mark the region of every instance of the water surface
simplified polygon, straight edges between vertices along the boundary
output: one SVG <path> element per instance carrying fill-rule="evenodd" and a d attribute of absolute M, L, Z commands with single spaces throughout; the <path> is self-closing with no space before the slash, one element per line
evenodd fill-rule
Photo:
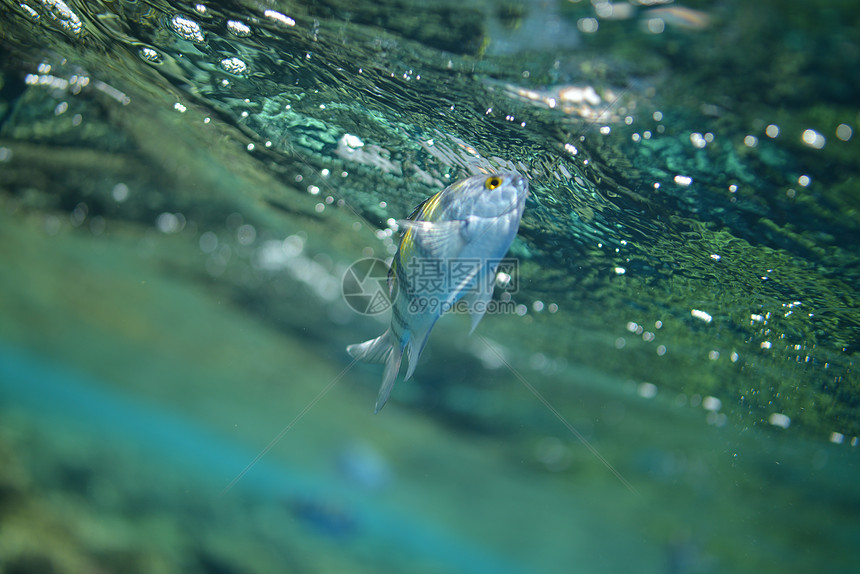
<path fill-rule="evenodd" d="M 614 4 L 594 2 L 425 3 L 75 2 L 2 2 L 0 106 L 0 478 L 0 568 L 15 572 L 319 572 L 749 572 L 854 571 L 858 560 L 858 304 L 858 41 L 859 10 L 847 3 Z M 466 317 L 445 317 L 435 329 L 413 380 L 398 383 L 383 413 L 372 415 L 380 367 L 351 364 L 344 346 L 379 334 L 388 318 L 357 315 L 340 296 L 343 273 L 358 258 L 391 256 L 398 237 L 391 224 L 432 193 L 463 176 L 502 168 L 528 176 L 532 194 L 510 255 L 518 260 L 514 313 L 487 316 L 471 338 Z M 219 494 L 287 424 L 283 438 L 225 494 Z"/>

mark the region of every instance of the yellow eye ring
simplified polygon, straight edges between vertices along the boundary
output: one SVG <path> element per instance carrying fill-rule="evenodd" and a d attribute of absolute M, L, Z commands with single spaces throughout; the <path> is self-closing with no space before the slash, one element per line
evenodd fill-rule
<path fill-rule="evenodd" d="M 502 185 L 502 179 L 497 176 L 492 176 L 487 178 L 485 182 L 485 187 L 489 190 L 494 190 Z"/>

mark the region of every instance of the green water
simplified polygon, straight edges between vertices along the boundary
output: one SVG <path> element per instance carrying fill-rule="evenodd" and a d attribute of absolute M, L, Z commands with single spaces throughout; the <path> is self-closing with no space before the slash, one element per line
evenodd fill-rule
<path fill-rule="evenodd" d="M 860 561 L 860 415 L 856 364 L 860 334 L 860 204 L 859 11 L 853 3 L 735 2 L 658 6 L 578 2 L 174 2 L 2 1 L 0 11 L 0 572 L 525 572 L 537 574 L 568 572 L 855 572 Z M 471 337 L 467 317 L 444 317 L 435 328 L 412 381 L 399 381 L 385 410 L 372 415 L 382 367 L 351 364 L 345 346 L 380 334 L 388 318 L 357 315 L 341 297 L 341 277 L 353 261 L 389 255 L 397 244 L 388 224 L 457 178 L 497 169 L 515 170 L 529 178 L 531 194 L 515 244 L 517 312 L 487 316 Z M 270 444 L 258 464 L 238 475 Z"/>

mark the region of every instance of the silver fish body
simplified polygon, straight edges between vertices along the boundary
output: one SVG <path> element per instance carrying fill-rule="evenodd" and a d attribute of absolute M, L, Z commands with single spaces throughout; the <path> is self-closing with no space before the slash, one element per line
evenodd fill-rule
<path fill-rule="evenodd" d="M 419 205 L 409 219 L 398 222 L 405 230 L 392 263 L 388 289 L 393 298 L 390 328 L 377 338 L 347 347 L 347 351 L 357 360 L 386 364 L 374 412 L 384 407 L 399 372 L 404 352 L 408 357 L 407 380 L 411 377 L 432 328 L 441 315 L 462 299 L 470 313 L 473 331 L 481 319 L 492 296 L 496 269 L 516 236 L 528 192 L 528 182 L 516 172 L 473 176 L 456 182 Z"/>

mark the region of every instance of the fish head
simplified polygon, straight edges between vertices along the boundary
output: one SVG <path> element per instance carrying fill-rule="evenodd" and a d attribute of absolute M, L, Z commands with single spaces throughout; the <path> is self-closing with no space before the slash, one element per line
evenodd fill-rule
<path fill-rule="evenodd" d="M 522 214 L 528 192 L 528 181 L 522 176 L 511 171 L 502 173 L 473 176 L 464 180 L 458 193 L 461 204 L 468 205 L 471 214 L 479 217 L 490 218 L 500 217 L 513 212 Z"/>

